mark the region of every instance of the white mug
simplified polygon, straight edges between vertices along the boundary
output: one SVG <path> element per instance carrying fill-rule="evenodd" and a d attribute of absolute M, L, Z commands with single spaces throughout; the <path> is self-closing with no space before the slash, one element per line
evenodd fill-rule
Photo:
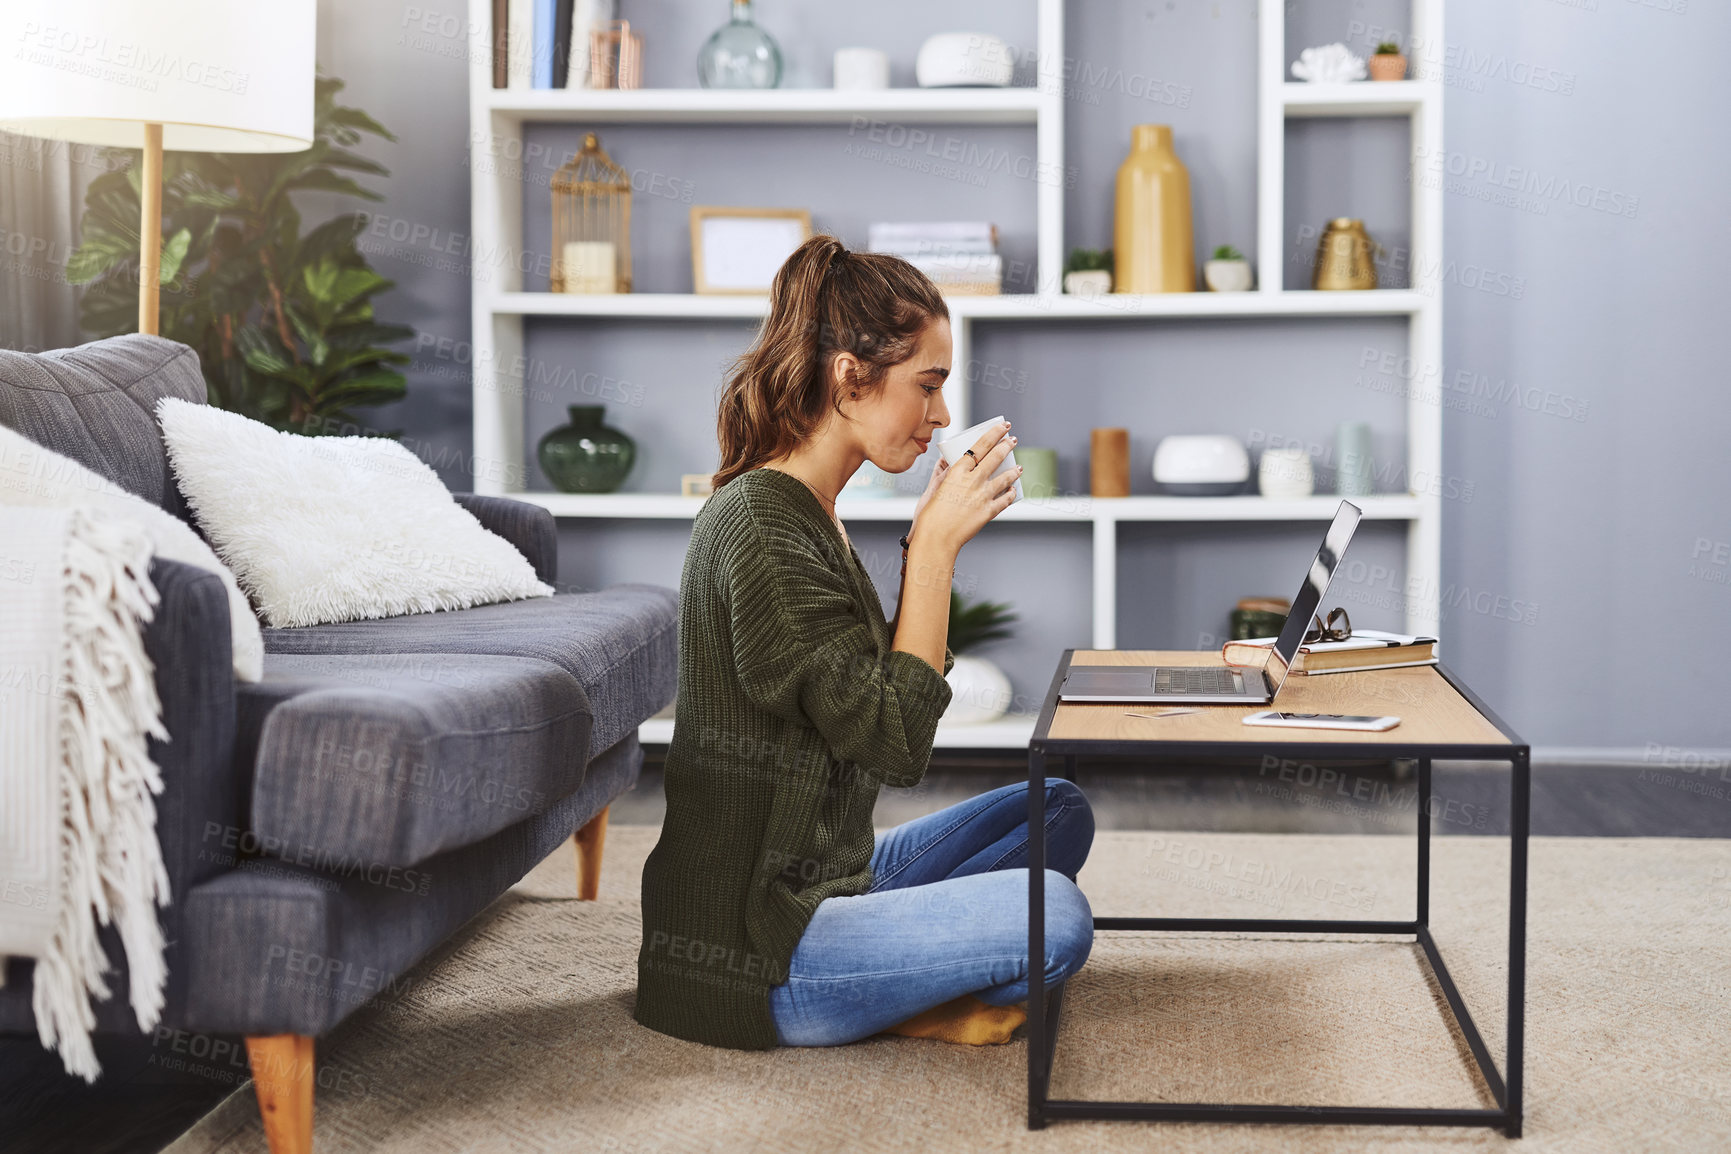
<path fill-rule="evenodd" d="M 999 415 L 937 442 L 936 446 L 943 460 L 952 466 L 991 428 L 1004 422 L 1004 417 Z M 1015 451 L 1011 449 L 991 476 L 996 477 L 1016 468 Z M 1024 497 L 1019 476 L 1013 486 L 1016 501 Z"/>
<path fill-rule="evenodd" d="M 888 56 L 882 50 L 866 47 L 847 47 L 836 50 L 834 57 L 834 72 L 833 87 L 837 90 L 878 90 L 888 88 L 890 72 Z"/>

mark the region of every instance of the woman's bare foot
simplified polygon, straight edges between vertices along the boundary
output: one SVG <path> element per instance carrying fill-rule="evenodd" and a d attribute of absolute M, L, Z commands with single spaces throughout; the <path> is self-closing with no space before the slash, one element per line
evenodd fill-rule
<path fill-rule="evenodd" d="M 1027 1020 L 1025 1005 L 998 1007 L 985 1003 L 970 993 L 929 1009 L 883 1032 L 904 1036 L 936 1039 L 957 1044 L 978 1045 L 994 1045 L 1008 1042 L 1014 1030 Z"/>

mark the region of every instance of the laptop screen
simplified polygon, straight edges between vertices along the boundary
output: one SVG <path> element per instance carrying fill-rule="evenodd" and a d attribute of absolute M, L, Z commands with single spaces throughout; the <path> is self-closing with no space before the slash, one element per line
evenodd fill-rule
<path fill-rule="evenodd" d="M 1266 669 L 1272 696 L 1277 693 L 1286 678 L 1303 638 L 1319 608 L 1340 562 L 1362 516 L 1361 509 L 1343 500 L 1291 606 L 1291 610 L 1275 643 Z"/>

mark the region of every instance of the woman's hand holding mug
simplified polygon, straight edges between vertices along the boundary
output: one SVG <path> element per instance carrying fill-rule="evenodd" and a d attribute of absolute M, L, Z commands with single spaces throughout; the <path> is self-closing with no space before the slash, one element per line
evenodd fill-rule
<path fill-rule="evenodd" d="M 991 476 L 1012 450 L 1018 439 L 1009 433 L 1010 422 L 1001 421 L 990 426 L 971 446 L 972 457 L 958 456 L 956 464 L 947 464 L 941 459 L 933 471 L 932 478 L 916 506 L 914 525 L 909 537 L 910 553 L 923 546 L 934 551 L 927 558 L 934 563 L 951 564 L 962 546 L 1016 499 L 1015 485 L 1023 470 L 1018 465 L 995 477 Z"/>

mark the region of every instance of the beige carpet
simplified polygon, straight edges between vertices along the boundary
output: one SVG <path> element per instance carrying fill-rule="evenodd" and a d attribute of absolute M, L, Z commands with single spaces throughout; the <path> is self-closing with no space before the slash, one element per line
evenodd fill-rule
<path fill-rule="evenodd" d="M 315 1147 L 323 1154 L 353 1151 L 1315 1151 L 1489 1149 L 1559 1152 L 1731 1149 L 1731 949 L 1731 841 L 1537 839 L 1532 843 L 1526 1137 L 1514 1146 L 1493 1130 L 1401 1127 L 1284 1127 L 1063 1121 L 1037 1133 L 1025 1129 L 1026 1042 L 981 1049 L 886 1036 L 831 1050 L 725 1051 L 663 1037 L 633 1022 L 638 873 L 658 831 L 646 826 L 611 829 L 601 902 L 574 902 L 570 848 L 562 849 L 419 970 L 398 999 L 366 1008 L 321 1045 Z M 1100 934 L 1088 965 L 1069 984 L 1053 1091 L 1058 1097 L 1458 1106 L 1491 1104 L 1411 943 Z M 1098 914 L 1397 918 L 1410 916 L 1414 850 L 1408 838 L 1103 832 L 1080 882 Z M 1501 1060 L 1506 844 L 1476 837 L 1435 840 L 1433 921 L 1443 953 Z M 173 1147 L 177 1154 L 266 1150 L 248 1087 Z"/>

